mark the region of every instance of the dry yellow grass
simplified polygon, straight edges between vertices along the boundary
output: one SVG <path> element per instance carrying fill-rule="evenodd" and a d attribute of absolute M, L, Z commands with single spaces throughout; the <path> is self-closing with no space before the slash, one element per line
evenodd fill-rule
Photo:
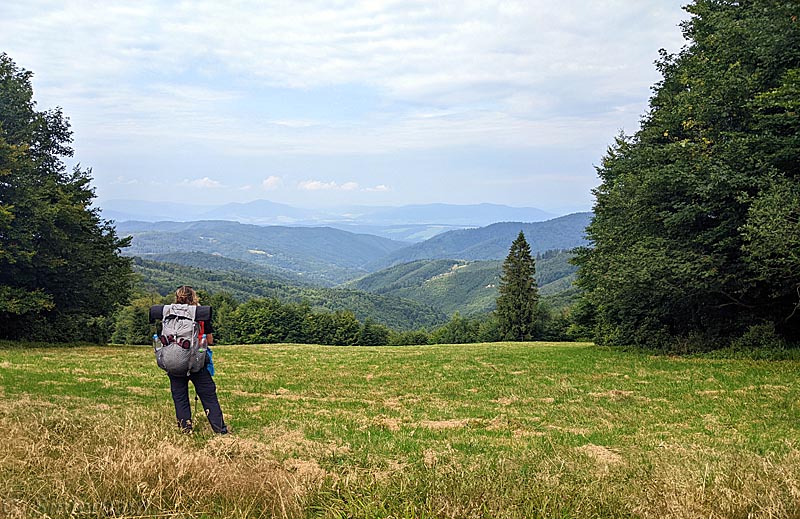
<path fill-rule="evenodd" d="M 7 517 L 35 517 L 45 515 L 56 517 L 154 516 L 165 513 L 185 517 L 296 517 L 301 516 L 305 497 L 325 480 L 326 473 L 313 458 L 279 461 L 274 454 L 275 445 L 234 436 L 197 439 L 152 426 L 164 419 L 163 413 L 140 409 L 108 414 L 105 408 L 88 409 L 79 415 L 62 408 L 25 399 L 0 403 L 0 415 L 5 425 L 2 436 L 2 514 Z"/>

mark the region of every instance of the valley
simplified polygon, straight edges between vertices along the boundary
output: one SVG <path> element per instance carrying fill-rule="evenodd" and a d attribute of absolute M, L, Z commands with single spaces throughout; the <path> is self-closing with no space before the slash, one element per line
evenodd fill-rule
<path fill-rule="evenodd" d="M 227 292 L 240 301 L 256 298 L 270 297 L 293 302 L 308 302 L 312 307 L 331 311 L 350 310 L 361 320 L 368 319 L 401 330 L 439 326 L 456 312 L 465 316 L 485 314 L 493 310 L 504 259 L 510 243 L 521 229 L 526 234 L 537 259 L 536 276 L 542 298 L 550 308 L 564 308 L 573 303 L 578 292 L 572 285 L 576 268 L 569 263 L 571 249 L 586 244 L 582 234 L 590 213 L 577 213 L 543 222 L 523 223 L 505 222 L 478 228 L 451 230 L 415 244 L 327 227 L 261 226 L 230 221 L 152 222 L 130 221 L 116 223 L 120 236 L 132 236 L 132 244 L 123 253 L 135 257 L 134 268 L 140 276 L 139 290 L 167 295 L 178 285 L 188 283 L 211 292 Z"/>

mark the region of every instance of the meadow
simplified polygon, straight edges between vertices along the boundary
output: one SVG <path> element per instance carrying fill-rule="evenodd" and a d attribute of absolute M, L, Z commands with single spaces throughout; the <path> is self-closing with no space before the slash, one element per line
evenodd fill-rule
<path fill-rule="evenodd" d="M 610 350 L 587 344 L 499 343 L 492 344 L 370 348 L 303 345 L 224 346 L 215 347 L 218 393 L 233 435 L 215 436 L 201 416 L 192 435 L 178 432 L 166 376 L 156 367 L 150 348 L 129 346 L 29 347 L 7 344 L 0 349 L 0 517 L 144 517 L 587 518 L 616 517 L 733 518 L 800 517 L 800 395 L 796 381 L 800 362 L 670 357 Z"/>

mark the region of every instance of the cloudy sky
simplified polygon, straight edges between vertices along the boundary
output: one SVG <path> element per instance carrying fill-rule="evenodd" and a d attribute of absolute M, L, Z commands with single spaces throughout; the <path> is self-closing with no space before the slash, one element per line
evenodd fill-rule
<path fill-rule="evenodd" d="M 112 199 L 184 200 L 206 203 L 265 199 L 307 207 L 353 204 L 392 205 L 438 202 L 460 204 L 486 202 L 537 207 L 560 214 L 592 207 L 591 189 L 598 184 L 594 169 L 617 132 L 634 133 L 658 76 L 653 64 L 661 47 L 674 53 L 684 44 L 678 23 L 687 16 L 677 0 L 370 1 L 135 1 L 5 0 L 0 3 L 0 50 L 34 74 L 35 97 L 40 109 L 61 106 L 73 125 L 77 161 L 92 168 L 99 203 Z"/>

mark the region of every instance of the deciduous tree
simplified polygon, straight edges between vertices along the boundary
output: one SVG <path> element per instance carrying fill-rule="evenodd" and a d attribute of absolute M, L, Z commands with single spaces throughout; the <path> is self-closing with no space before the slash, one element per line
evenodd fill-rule
<path fill-rule="evenodd" d="M 596 190 L 595 216 L 587 231 L 593 247 L 584 249 L 576 259 L 580 267 L 578 281 L 597 313 L 596 340 L 615 344 L 668 345 L 675 342 L 722 345 L 760 323 L 773 323 L 783 337 L 800 340 L 800 312 L 796 312 L 799 264 L 796 251 L 800 169 L 800 85 L 800 3 L 780 0 L 695 0 L 686 9 L 692 17 L 682 25 L 687 44 L 676 56 L 663 52 L 657 66 L 664 79 L 655 86 L 649 109 L 635 135 L 619 137 L 597 168 L 602 183 Z"/>
<path fill-rule="evenodd" d="M 31 84 L 32 73 L 21 69 L 5 54 L 0 54 L 0 337 L 63 341 L 86 340 L 107 341 L 110 332 L 106 317 L 128 299 L 132 276 L 129 260 L 120 256 L 120 249 L 128 245 L 128 240 L 118 238 L 111 223 L 100 218 L 98 209 L 92 207 L 91 171 L 76 166 L 69 171 L 62 159 L 72 156 L 70 126 L 60 109 L 37 111 Z"/>

